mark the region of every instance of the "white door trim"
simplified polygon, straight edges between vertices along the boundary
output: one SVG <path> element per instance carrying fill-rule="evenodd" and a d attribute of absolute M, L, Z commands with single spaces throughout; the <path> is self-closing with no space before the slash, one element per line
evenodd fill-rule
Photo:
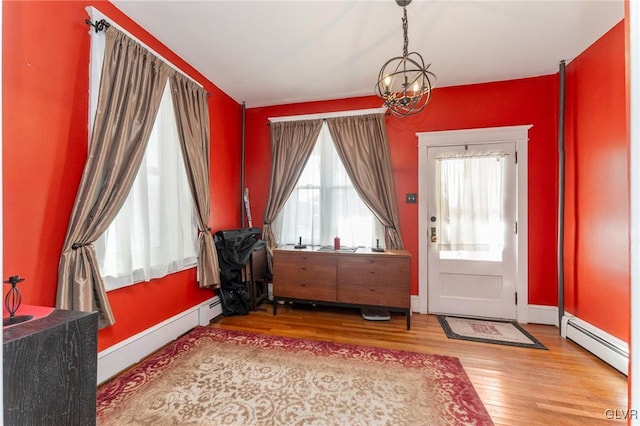
<path fill-rule="evenodd" d="M 418 177 L 419 205 L 418 265 L 419 291 L 419 313 L 428 313 L 428 271 L 419 265 L 428 265 L 428 258 L 427 189 L 427 147 L 469 144 L 479 144 L 509 142 L 515 142 L 518 159 L 517 176 L 518 183 L 517 212 L 518 231 L 516 246 L 516 290 L 518 294 L 518 303 L 516 309 L 517 321 L 521 323 L 527 323 L 528 291 L 528 161 L 528 131 L 532 125 L 498 127 L 443 131 L 423 132 L 417 133 L 418 141 L 419 166 Z"/>

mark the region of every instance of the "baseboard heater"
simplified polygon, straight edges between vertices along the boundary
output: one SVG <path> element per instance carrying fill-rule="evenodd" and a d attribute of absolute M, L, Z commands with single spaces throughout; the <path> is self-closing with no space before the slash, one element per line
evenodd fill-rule
<path fill-rule="evenodd" d="M 569 315 L 564 315 L 562 321 L 562 336 L 581 346 L 596 356 L 622 373 L 628 376 L 629 356 L 629 349 L 627 343 L 611 335 L 583 320 Z"/>
<path fill-rule="evenodd" d="M 213 319 L 223 314 L 221 302 L 218 296 L 214 296 L 214 297 L 205 302 L 198 307 L 199 319 L 199 325 L 204 326 L 208 325 Z"/>
<path fill-rule="evenodd" d="M 212 319 L 222 315 L 222 309 L 219 298 L 215 296 L 199 305 L 190 308 L 160 323 L 98 353 L 97 360 L 97 383 L 100 384 L 120 373 L 187 332 L 199 325 L 204 326 L 208 325 Z"/>

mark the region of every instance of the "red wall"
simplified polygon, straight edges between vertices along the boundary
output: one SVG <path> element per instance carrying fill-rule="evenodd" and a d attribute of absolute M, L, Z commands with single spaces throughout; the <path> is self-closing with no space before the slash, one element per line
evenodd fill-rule
<path fill-rule="evenodd" d="M 624 22 L 620 22 L 567 66 L 566 188 L 565 294 L 567 311 L 625 341 L 629 342 L 630 295 L 629 220 L 629 179 L 628 166 L 629 140 L 627 132 L 627 99 Z"/>
<path fill-rule="evenodd" d="M 417 132 L 486 127 L 534 124 L 530 131 L 529 160 L 529 304 L 557 305 L 557 283 L 556 262 L 557 148 L 556 122 L 557 110 L 557 75 L 502 82 L 436 89 L 431 102 L 424 112 L 416 116 L 399 119 L 392 116 L 386 117 L 392 164 L 397 194 L 401 232 L 407 249 L 412 253 L 412 294 L 418 294 L 418 204 L 405 204 L 405 193 L 418 193 L 418 178 Z M 267 200 L 270 175 L 270 150 L 268 118 L 281 116 L 379 107 L 381 103 L 377 97 L 365 97 L 247 109 L 247 173 L 246 182 L 251 194 L 251 202 L 255 220 L 262 219 Z"/>
<path fill-rule="evenodd" d="M 27 280 L 20 286 L 25 304 L 55 306 L 58 262 L 71 211 L 87 154 L 89 28 L 83 21 L 88 17 L 84 9 L 88 5 L 95 6 L 157 52 L 172 62 L 203 85 L 211 94 L 209 101 L 211 128 L 211 179 L 212 217 L 209 223 L 213 230 L 235 227 L 239 224 L 239 175 L 241 107 L 210 82 L 108 2 L 100 1 L 3 1 L 3 127 L 4 271 L 6 276 L 19 274 Z M 115 325 L 99 332 L 99 346 L 101 350 L 129 337 L 211 297 L 212 290 L 198 290 L 195 268 L 157 280 L 109 292 L 109 297 L 116 319 Z"/>

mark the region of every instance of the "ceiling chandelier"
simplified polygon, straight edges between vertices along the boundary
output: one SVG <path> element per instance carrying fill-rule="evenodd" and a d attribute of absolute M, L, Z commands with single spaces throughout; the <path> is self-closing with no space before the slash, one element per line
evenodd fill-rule
<path fill-rule="evenodd" d="M 376 87 L 376 94 L 383 99 L 385 106 L 395 115 L 400 117 L 413 115 L 422 111 L 430 100 L 432 88 L 436 78 L 428 69 L 431 64 L 425 66 L 422 56 L 416 52 L 408 52 L 408 24 L 406 7 L 412 0 L 396 0 L 397 4 L 403 8 L 404 14 L 402 21 L 402 25 L 404 33 L 404 42 L 403 55 L 388 60 L 381 68 Z"/>

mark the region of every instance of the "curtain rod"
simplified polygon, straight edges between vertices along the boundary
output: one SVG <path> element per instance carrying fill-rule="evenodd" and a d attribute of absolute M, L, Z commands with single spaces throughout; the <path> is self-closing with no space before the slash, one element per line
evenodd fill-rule
<path fill-rule="evenodd" d="M 295 121 L 308 120 L 323 119 L 339 117 L 350 116 L 363 115 L 381 113 L 387 113 L 388 111 L 386 107 L 380 107 L 382 108 L 377 108 L 357 110 L 340 111 L 336 112 L 323 113 L 299 115 L 268 118 L 269 123 L 282 122 Z"/>
<path fill-rule="evenodd" d="M 93 6 L 89 6 L 84 9 L 93 20 L 93 22 L 89 19 L 85 19 L 85 23 L 94 28 L 96 33 L 106 29 L 108 27 L 112 26 L 125 34 L 130 38 L 139 44 L 151 53 L 159 58 L 169 66 L 176 71 L 188 78 L 199 86 L 203 88 L 204 86 L 175 65 L 134 36 L 103 13 Z"/>

